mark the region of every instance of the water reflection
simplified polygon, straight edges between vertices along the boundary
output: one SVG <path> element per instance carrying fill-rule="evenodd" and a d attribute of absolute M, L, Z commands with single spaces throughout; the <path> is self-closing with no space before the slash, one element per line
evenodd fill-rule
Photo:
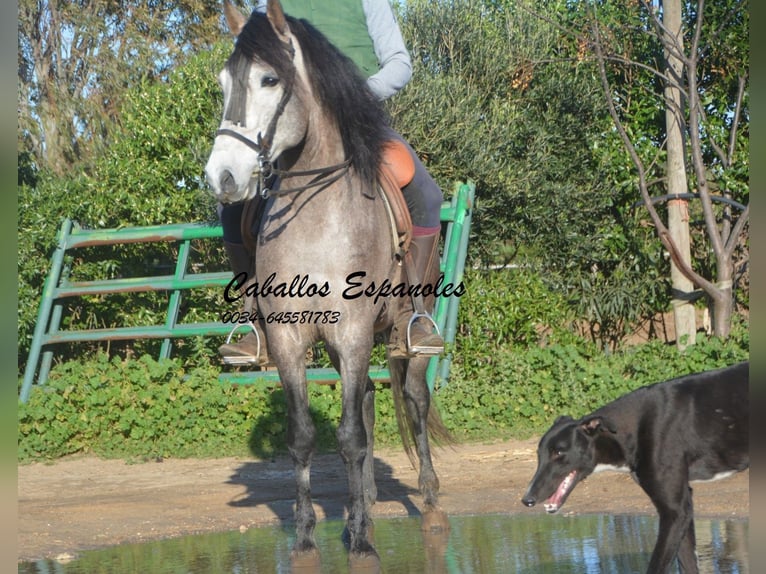
<path fill-rule="evenodd" d="M 382 572 L 398 574 L 485 574 L 492 573 L 557 574 L 644 573 L 657 534 L 657 519 L 653 517 L 597 515 L 571 517 L 535 515 L 515 515 L 451 516 L 449 533 L 440 535 L 420 532 L 420 518 L 378 519 L 375 523 L 375 543 L 380 555 Z M 294 540 L 292 528 L 287 526 L 253 529 L 249 531 L 195 536 L 86 552 L 67 565 L 52 561 L 19 564 L 18 574 L 230 574 L 306 572 L 336 574 L 349 572 L 347 554 L 341 539 L 342 520 L 323 521 L 317 526 L 316 535 L 321 554 L 321 565 L 291 570 L 290 551 Z M 748 574 L 748 521 L 717 521 L 699 520 L 695 522 L 701 574 Z"/>

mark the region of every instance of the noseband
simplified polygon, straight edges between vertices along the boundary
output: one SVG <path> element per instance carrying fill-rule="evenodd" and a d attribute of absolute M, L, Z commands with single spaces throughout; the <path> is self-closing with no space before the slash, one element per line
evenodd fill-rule
<path fill-rule="evenodd" d="M 267 129 L 265 138 L 259 131 L 256 142 L 234 129 L 226 128 L 221 128 L 216 131 L 216 136 L 222 135 L 234 138 L 256 152 L 258 156 L 258 170 L 253 173 L 253 178 L 257 178 L 257 186 L 258 192 L 264 199 L 273 196 L 299 192 L 316 187 L 329 185 L 342 177 L 348 170 L 351 164 L 351 157 L 338 164 L 310 170 L 298 171 L 290 171 L 277 169 L 269 156 L 278 121 L 283 114 L 292 95 L 296 72 L 294 62 L 295 50 L 290 39 L 287 46 L 290 57 L 290 64 L 288 74 L 285 80 L 285 89 Z M 271 190 L 266 183 L 274 176 L 278 176 L 281 181 L 296 176 L 316 176 L 306 185 L 287 189 Z M 237 122 L 244 127 L 244 105 L 240 105 L 242 118 Z M 335 175 L 328 179 L 331 174 Z"/>

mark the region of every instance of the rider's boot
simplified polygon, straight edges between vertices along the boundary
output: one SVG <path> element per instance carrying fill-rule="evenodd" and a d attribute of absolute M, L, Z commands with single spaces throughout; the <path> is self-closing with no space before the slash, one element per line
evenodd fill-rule
<path fill-rule="evenodd" d="M 263 366 L 270 363 L 267 350 L 265 334 L 259 320 L 254 320 L 247 324 L 249 331 L 236 343 L 227 342 L 218 348 L 219 353 L 225 363 L 235 365 L 248 365 Z M 235 276 L 244 272 L 247 278 L 240 288 L 244 290 L 254 279 L 254 259 L 243 244 L 224 242 L 224 246 L 229 259 L 230 265 Z M 257 304 L 254 298 L 246 302 L 244 310 L 249 313 L 251 317 L 256 317 L 258 313 Z"/>
<path fill-rule="evenodd" d="M 402 304 L 395 319 L 390 340 L 388 347 L 390 356 L 394 358 L 410 358 L 414 356 L 438 355 L 444 351 L 444 340 L 438 332 L 434 332 L 435 326 L 430 317 L 418 317 L 412 320 L 415 312 L 414 306 L 410 299 Z M 410 247 L 418 282 L 423 286 L 436 284 L 439 275 L 438 250 L 439 232 L 431 235 L 413 237 Z M 431 308 L 434 296 L 430 295 L 424 298 L 426 308 Z M 413 285 L 413 279 L 408 278 L 408 284 Z"/>

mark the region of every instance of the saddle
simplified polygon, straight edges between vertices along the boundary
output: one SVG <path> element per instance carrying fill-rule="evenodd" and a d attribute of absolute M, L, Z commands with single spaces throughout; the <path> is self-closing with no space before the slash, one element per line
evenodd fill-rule
<path fill-rule="evenodd" d="M 392 233 L 393 251 L 396 257 L 403 259 L 408 252 L 412 238 L 413 228 L 411 217 L 402 192 L 392 168 L 386 164 L 382 164 L 379 173 L 378 179 L 380 195 L 388 213 Z"/>

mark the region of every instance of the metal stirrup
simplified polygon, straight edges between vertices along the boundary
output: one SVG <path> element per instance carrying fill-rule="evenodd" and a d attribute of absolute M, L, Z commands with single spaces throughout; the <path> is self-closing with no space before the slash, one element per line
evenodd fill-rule
<path fill-rule="evenodd" d="M 414 312 L 408 321 L 406 337 L 407 351 L 415 354 L 432 355 L 438 355 L 444 350 L 443 347 L 423 346 L 412 347 L 411 342 L 411 328 L 415 321 L 420 318 L 424 318 L 431 322 L 431 323 L 436 330 L 436 334 L 441 337 L 440 329 L 431 315 L 427 311 L 421 312 Z"/>
<path fill-rule="evenodd" d="M 245 327 L 249 326 L 255 335 L 257 341 L 256 354 L 254 360 L 248 356 L 238 356 L 230 355 L 222 357 L 223 362 L 228 365 L 240 366 L 241 365 L 247 365 L 258 362 L 261 351 L 261 340 L 258 331 L 253 323 L 250 322 L 246 324 L 239 324 L 234 326 L 229 333 L 226 340 L 226 344 L 229 344 L 234 333 L 241 327 Z"/>

